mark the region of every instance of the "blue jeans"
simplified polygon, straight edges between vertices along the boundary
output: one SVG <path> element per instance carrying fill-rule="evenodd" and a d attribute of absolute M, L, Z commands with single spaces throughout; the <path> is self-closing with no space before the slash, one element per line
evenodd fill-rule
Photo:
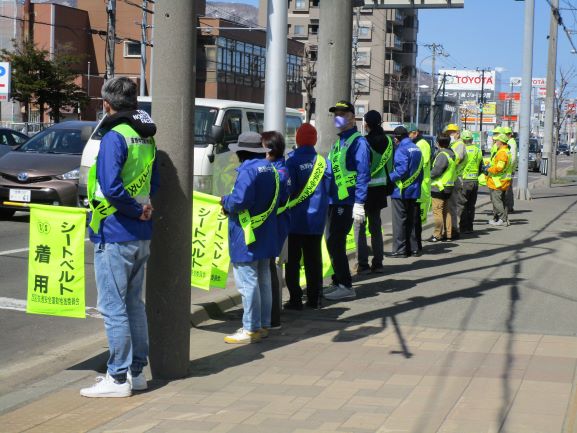
<path fill-rule="evenodd" d="M 248 331 L 254 332 L 262 328 L 269 328 L 271 325 L 272 293 L 270 267 L 269 264 L 270 259 L 263 259 L 251 262 L 233 263 L 233 271 L 237 288 L 241 295 L 244 312 L 243 313 L 243 328 Z"/>
<path fill-rule="evenodd" d="M 141 240 L 118 243 L 107 243 L 95 244 L 94 264 L 96 281 L 98 293 L 98 310 L 103 316 L 109 347 L 110 356 L 108 362 L 108 371 L 111 376 L 124 378 L 129 367 L 134 375 L 138 375 L 147 364 L 147 359 L 149 350 L 147 320 L 145 306 L 142 295 L 145 265 L 149 256 L 150 240 Z"/>

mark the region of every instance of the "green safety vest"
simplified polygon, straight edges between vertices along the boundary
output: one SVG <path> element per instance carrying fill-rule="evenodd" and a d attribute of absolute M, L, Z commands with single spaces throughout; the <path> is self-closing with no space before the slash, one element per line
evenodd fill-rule
<path fill-rule="evenodd" d="M 280 213 L 288 208 L 289 210 L 308 199 L 315 191 L 320 183 L 324 175 L 327 166 L 325 158 L 322 155 L 318 154 L 315 161 L 313 168 L 309 177 L 304 187 L 296 198 L 289 200 L 285 207 L 279 212 L 277 210 L 277 214 Z"/>
<path fill-rule="evenodd" d="M 127 159 L 121 172 L 121 177 L 124 188 L 133 199 L 142 204 L 148 203 L 150 194 L 150 187 L 152 168 L 155 159 L 156 149 L 154 138 L 150 137 L 142 138 L 128 123 L 115 126 L 112 130 L 122 135 L 126 142 L 128 151 Z M 100 231 L 100 222 L 117 211 L 102 194 L 97 177 L 96 169 L 97 163 L 90 167 L 88 175 L 87 191 L 92 217 L 89 225 L 96 234 Z"/>
<path fill-rule="evenodd" d="M 502 185 L 502 181 L 508 180 L 512 180 L 512 166 L 510 156 L 510 151 L 506 149 L 500 149 L 493 157 L 491 160 L 491 165 L 496 164 L 495 158 L 499 152 L 506 152 L 508 155 L 508 161 L 502 172 L 497 174 L 489 174 L 496 188 L 500 188 Z"/>
<path fill-rule="evenodd" d="M 376 152 L 372 147 L 370 148 L 372 156 L 371 161 L 371 179 L 369 183 L 369 187 L 379 186 L 387 184 L 387 175 L 392 169 L 392 165 L 393 145 L 392 140 L 389 136 L 385 136 L 388 141 L 388 145 L 383 154 Z"/>
<path fill-rule="evenodd" d="M 280 188 L 279 175 L 277 170 L 272 166 L 275 177 L 275 194 L 267 210 L 262 213 L 252 217 L 247 209 L 239 212 L 239 222 L 243 230 L 246 245 L 247 246 L 256 241 L 254 230 L 261 226 L 268 218 L 272 214 L 277 203 L 277 200 Z"/>
<path fill-rule="evenodd" d="M 461 160 L 459 153 L 458 151 L 457 153 L 457 148 L 462 144 L 464 148 L 465 147 L 464 143 L 461 139 L 457 139 L 452 145 L 451 143 L 451 148 L 455 154 L 455 159 L 457 166 L 457 176 L 461 176 L 463 172 L 466 165 L 467 154 L 466 149 L 464 155 L 464 160 Z"/>
<path fill-rule="evenodd" d="M 514 172 L 517 164 L 517 143 L 515 139 L 511 138 L 508 142 L 509 150 L 511 158 L 512 172 Z"/>
<path fill-rule="evenodd" d="M 402 191 L 408 187 L 412 184 L 413 184 L 420 174 L 423 168 L 423 159 L 424 159 L 421 154 L 421 158 L 417 169 L 409 178 L 403 181 L 399 180 L 398 179 L 395 183 L 401 194 L 402 196 Z"/>
<path fill-rule="evenodd" d="M 499 149 L 499 146 L 495 143 L 494 143 L 491 148 L 490 153 L 490 159 L 492 160 L 495 155 Z"/>
<path fill-rule="evenodd" d="M 474 144 L 466 145 L 467 157 L 467 163 L 463 171 L 462 176 L 462 180 L 473 181 L 477 181 L 479 176 L 479 166 L 482 159 L 483 158 L 481 150 Z"/>
<path fill-rule="evenodd" d="M 478 179 L 479 185 L 486 186 L 487 184 L 487 176 L 483 173 L 481 173 L 478 177 Z M 490 163 L 491 158 L 485 157 L 483 157 L 483 165 L 486 165 Z"/>
<path fill-rule="evenodd" d="M 340 139 L 336 141 L 328 157 L 331 161 L 334 179 L 336 185 L 339 200 L 345 200 L 349 195 L 348 188 L 356 185 L 357 172 L 347 170 L 346 165 L 346 156 L 348 149 L 355 139 L 362 136 L 359 132 L 355 132 L 346 140 L 341 149 L 340 144 Z"/>
<path fill-rule="evenodd" d="M 448 167 L 441 176 L 432 181 L 431 185 L 436 187 L 441 192 L 447 187 L 453 187 L 458 176 L 457 173 L 457 169 L 456 156 L 454 160 L 445 150 L 441 150 L 435 157 L 435 162 L 441 153 L 445 154 L 448 160 Z"/>

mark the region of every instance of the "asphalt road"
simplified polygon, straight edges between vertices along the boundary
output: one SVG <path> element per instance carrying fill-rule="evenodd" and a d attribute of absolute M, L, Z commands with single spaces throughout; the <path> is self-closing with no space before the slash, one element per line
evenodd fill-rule
<path fill-rule="evenodd" d="M 14 379 L 0 386 L 0 395 L 7 391 L 6 387 L 14 387 L 17 382 L 31 381 L 36 378 L 64 369 L 86 357 L 89 351 L 97 347 L 101 350 L 106 349 L 102 320 L 91 316 L 84 320 L 26 314 L 22 309 L 26 297 L 28 248 L 28 214 L 18 212 L 15 217 L 7 221 L 0 221 L 0 380 L 10 376 Z M 96 307 L 96 292 L 94 278 L 92 245 L 87 241 L 86 254 L 86 305 L 92 307 Z M 390 234 L 390 208 L 383 210 L 383 224 L 385 234 Z M 562 155 L 559 160 L 559 167 L 563 168 L 572 164 L 572 159 Z M 540 174 L 529 173 L 530 182 L 541 178 Z M 440 317 L 451 316 L 452 312 L 449 308 Z"/>

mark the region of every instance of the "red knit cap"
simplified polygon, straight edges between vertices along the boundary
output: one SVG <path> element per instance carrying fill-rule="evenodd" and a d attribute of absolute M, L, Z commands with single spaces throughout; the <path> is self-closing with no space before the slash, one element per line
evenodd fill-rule
<path fill-rule="evenodd" d="M 305 123 L 300 126 L 296 132 L 296 142 L 298 146 L 315 146 L 317 141 L 317 132 L 314 126 L 309 123 Z"/>

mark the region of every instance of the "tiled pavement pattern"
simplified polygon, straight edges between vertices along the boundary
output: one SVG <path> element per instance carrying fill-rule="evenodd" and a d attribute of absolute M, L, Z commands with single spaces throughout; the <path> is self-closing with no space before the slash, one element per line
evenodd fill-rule
<path fill-rule="evenodd" d="M 76 382 L 0 416 L 0 432 L 66 433 L 70 432 L 129 433 L 147 432 L 276 433 L 374 432 L 455 433 L 576 433 L 577 397 L 575 385 L 577 358 L 575 275 L 577 247 L 577 186 L 546 193 L 529 204 L 520 204 L 512 226 L 504 230 L 488 230 L 479 225 L 478 238 L 428 247 L 424 257 L 387 263 L 387 274 L 369 278 L 358 287 L 358 299 L 332 304 L 322 310 L 285 313 L 283 327 L 261 343 L 239 347 L 226 346 L 221 339 L 240 325 L 240 312 L 237 308 L 219 320 L 209 321 L 191 330 L 191 377 L 170 383 L 152 382 L 152 389 L 128 399 L 83 399 L 77 391 L 90 380 Z"/>

